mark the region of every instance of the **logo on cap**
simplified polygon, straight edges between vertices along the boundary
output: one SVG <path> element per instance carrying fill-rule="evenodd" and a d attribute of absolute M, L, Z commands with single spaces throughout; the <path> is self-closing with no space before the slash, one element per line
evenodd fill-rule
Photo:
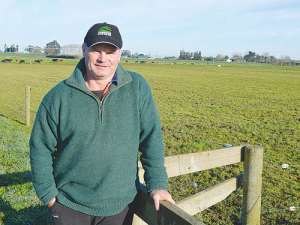
<path fill-rule="evenodd" d="M 104 27 L 100 27 L 98 31 L 98 35 L 102 35 L 111 36 L 111 31 L 112 31 L 111 27 L 107 26 L 102 26 Z"/>

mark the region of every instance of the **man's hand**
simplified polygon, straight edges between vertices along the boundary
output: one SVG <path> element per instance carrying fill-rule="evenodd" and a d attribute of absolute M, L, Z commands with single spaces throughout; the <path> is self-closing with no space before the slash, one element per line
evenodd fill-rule
<path fill-rule="evenodd" d="M 175 202 L 172 198 L 170 194 L 165 190 L 155 190 L 150 192 L 150 196 L 153 198 L 155 207 L 155 208 L 158 212 L 160 208 L 160 204 L 159 201 L 162 200 L 168 201 L 172 203 L 173 204 L 175 204 Z"/>
<path fill-rule="evenodd" d="M 54 203 L 55 203 L 56 199 L 57 198 L 53 198 L 47 205 L 49 209 Z"/>

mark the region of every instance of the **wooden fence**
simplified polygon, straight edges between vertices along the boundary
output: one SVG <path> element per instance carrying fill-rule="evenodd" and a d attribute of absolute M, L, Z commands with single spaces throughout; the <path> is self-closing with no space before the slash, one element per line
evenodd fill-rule
<path fill-rule="evenodd" d="M 241 146 L 182 155 L 173 156 L 165 158 L 165 165 L 167 169 L 168 176 L 172 177 L 210 169 L 227 165 L 244 162 L 244 173 L 223 182 L 178 202 L 174 205 L 165 201 L 161 201 L 160 211 L 155 211 L 153 200 L 146 192 L 145 186 L 141 184 L 141 189 L 135 199 L 136 210 L 136 214 L 133 221 L 133 225 L 137 225 L 148 224 L 152 225 L 165 224 L 178 224 L 182 225 L 193 224 L 205 224 L 194 218 L 194 215 L 210 207 L 226 198 L 239 187 L 243 187 L 243 200 L 241 221 L 242 225 L 256 225 L 260 224 L 261 204 L 261 191 L 262 179 L 263 157 L 263 148 L 258 146 L 247 146 Z M 144 171 L 139 161 L 139 178 L 141 183 L 144 183 L 143 175 Z"/>

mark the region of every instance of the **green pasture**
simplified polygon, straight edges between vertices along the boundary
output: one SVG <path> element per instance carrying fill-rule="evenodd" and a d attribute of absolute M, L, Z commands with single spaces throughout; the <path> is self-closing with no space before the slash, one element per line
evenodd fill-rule
<path fill-rule="evenodd" d="M 136 71 L 142 74 L 149 82 L 160 114 L 164 139 L 166 156 L 176 155 L 222 148 L 227 144 L 238 146 L 247 144 L 264 146 L 264 167 L 263 171 L 262 206 L 261 224 L 299 224 L 300 216 L 300 187 L 299 183 L 300 171 L 300 97 L 300 74 L 299 67 L 275 67 L 266 65 L 218 63 L 211 64 L 204 63 L 192 66 L 189 62 L 184 66 L 181 61 L 175 65 L 171 65 L 170 61 L 166 61 L 162 64 L 137 64 L 132 61 L 126 63 L 123 59 L 121 62 L 125 69 Z M 67 63 L 58 63 L 44 62 L 40 64 L 18 64 L 14 63 L 0 64 L 0 140 L 1 144 L 0 161 L 0 224 L 49 224 L 47 210 L 37 198 L 30 182 L 30 172 L 28 142 L 31 128 L 24 125 L 25 119 L 25 86 L 31 86 L 31 126 L 36 112 L 42 98 L 55 84 L 69 76 L 72 72 L 78 59 Z M 169 190 L 176 201 L 180 200 L 230 178 L 242 173 L 243 164 L 232 165 L 169 179 Z M 195 216 L 207 224 L 233 224 L 241 218 L 242 190 L 240 188 L 223 201 Z M 285 169 L 280 166 L 283 164 L 293 165 Z M 290 207 L 296 207 L 294 211 L 289 211 Z"/>

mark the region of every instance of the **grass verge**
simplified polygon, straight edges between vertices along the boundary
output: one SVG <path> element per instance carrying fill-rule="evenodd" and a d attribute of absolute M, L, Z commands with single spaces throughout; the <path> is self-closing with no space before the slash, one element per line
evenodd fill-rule
<path fill-rule="evenodd" d="M 28 145 L 29 137 L 28 133 L 24 128 L 24 126 L 3 116 L 0 116 L 0 196 L 0 224 L 10 225 L 31 224 L 50 224 L 49 214 L 47 209 L 37 197 L 31 182 L 31 176 L 29 158 L 29 149 Z"/>

